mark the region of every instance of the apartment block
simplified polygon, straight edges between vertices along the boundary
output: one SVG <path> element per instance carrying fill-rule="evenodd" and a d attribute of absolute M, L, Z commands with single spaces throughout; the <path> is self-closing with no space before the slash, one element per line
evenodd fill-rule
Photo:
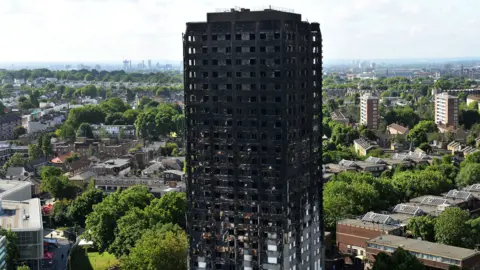
<path fill-rule="evenodd" d="M 458 106 L 458 98 L 447 93 L 441 93 L 436 95 L 435 96 L 435 123 L 440 126 L 446 128 L 451 128 L 456 129 L 458 126 L 458 115 L 459 111 Z M 442 128 L 439 129 L 442 130 Z"/>
<path fill-rule="evenodd" d="M 234 9 L 207 14 L 207 22 L 188 22 L 184 38 L 184 56 L 186 135 L 187 230 L 190 238 L 189 269 L 296 270 L 324 270 L 324 246 L 322 209 L 321 132 L 322 39 L 319 24 L 303 21 L 300 14 L 268 8 L 264 10 Z"/>
<path fill-rule="evenodd" d="M 378 107 L 379 101 L 378 97 L 370 93 L 367 93 L 361 96 L 360 107 L 360 124 L 367 126 L 368 129 L 375 130 L 379 129 L 379 112 Z"/>

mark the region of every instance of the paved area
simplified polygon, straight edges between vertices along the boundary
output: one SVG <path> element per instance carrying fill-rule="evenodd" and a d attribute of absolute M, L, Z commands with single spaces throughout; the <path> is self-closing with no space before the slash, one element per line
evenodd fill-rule
<path fill-rule="evenodd" d="M 63 234 L 63 232 L 58 232 L 54 230 L 44 230 L 44 238 L 52 238 L 57 239 L 58 244 L 58 248 L 54 250 L 55 256 L 55 268 L 52 269 L 59 270 L 65 270 L 67 266 L 68 258 L 68 253 L 70 248 L 70 244 L 68 240 Z M 62 256 L 63 254 L 63 258 L 62 260 Z"/>

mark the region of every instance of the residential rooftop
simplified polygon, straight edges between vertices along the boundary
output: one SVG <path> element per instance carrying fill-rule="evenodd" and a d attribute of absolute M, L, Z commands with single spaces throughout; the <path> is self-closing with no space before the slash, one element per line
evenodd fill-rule
<path fill-rule="evenodd" d="M 1 201 L 1 205 L 0 226 L 6 229 L 10 229 L 13 231 L 23 231 L 42 230 L 43 226 L 40 203 L 40 199 L 36 198 L 18 202 L 16 201 L 9 201 L 5 200 Z"/>
<path fill-rule="evenodd" d="M 32 183 L 25 181 L 3 180 L 0 180 L 0 199 L 1 199 L 5 196 L 22 189 L 26 187 L 30 187 Z"/>
<path fill-rule="evenodd" d="M 337 222 L 337 224 L 338 224 L 350 226 L 362 228 L 371 230 L 386 231 L 392 231 L 397 229 L 402 226 L 398 224 L 385 224 L 377 223 L 369 221 L 365 221 L 360 219 L 344 219 Z"/>
<path fill-rule="evenodd" d="M 454 259 L 462 261 L 471 257 L 479 253 L 478 251 L 457 247 L 425 241 L 421 240 L 408 238 L 392 235 L 384 235 L 367 241 L 367 243 L 387 246 L 395 248 L 401 247 L 406 250 L 416 252 L 438 256 L 446 258 Z"/>

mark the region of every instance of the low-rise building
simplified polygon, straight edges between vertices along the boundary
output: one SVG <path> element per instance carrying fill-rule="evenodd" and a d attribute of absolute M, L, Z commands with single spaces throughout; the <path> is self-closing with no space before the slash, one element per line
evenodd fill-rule
<path fill-rule="evenodd" d="M 29 174 L 25 169 L 24 167 L 8 167 L 6 174 L 6 178 L 9 180 L 23 180 L 29 176 Z"/>
<path fill-rule="evenodd" d="M 357 154 L 364 156 L 368 155 L 369 151 L 374 149 L 378 147 L 378 145 L 374 142 L 367 140 L 363 138 L 359 138 L 359 139 L 354 140 L 354 148 Z"/>
<path fill-rule="evenodd" d="M 400 125 L 394 123 L 387 126 L 387 130 L 388 134 L 393 135 L 404 135 L 408 134 L 409 129 Z"/>
<path fill-rule="evenodd" d="M 40 270 L 44 255 L 43 246 L 43 225 L 40 200 L 37 198 L 21 201 L 16 201 L 0 200 L 0 210 L 2 214 L 0 217 L 0 226 L 17 234 L 17 244 L 20 254 L 18 261 L 23 262 L 33 270 Z"/>
<path fill-rule="evenodd" d="M 369 261 L 374 262 L 376 256 L 381 252 L 392 254 L 400 247 L 409 252 L 419 259 L 424 265 L 430 269 L 449 269 L 450 266 L 456 266 L 463 269 L 476 269 L 480 268 L 480 251 L 451 246 L 425 241 L 392 235 L 382 235 L 368 241 L 366 250 Z"/>
<path fill-rule="evenodd" d="M 349 120 L 348 118 L 344 116 L 342 112 L 332 112 L 331 115 L 331 119 L 336 122 L 341 124 L 348 125 L 350 121 Z"/>
<path fill-rule="evenodd" d="M 19 201 L 27 200 L 32 198 L 32 187 L 31 189 L 32 184 L 28 181 L 22 181 L 4 180 L 0 180 L 0 200 L 4 200 Z"/>
<path fill-rule="evenodd" d="M 404 227 L 400 225 L 400 221 L 394 220 L 390 215 L 380 214 L 369 212 L 360 219 L 345 219 L 337 222 L 336 231 L 336 237 L 337 247 L 341 253 L 350 255 L 354 257 L 358 255 L 361 260 L 366 256 L 367 241 L 376 237 L 387 234 L 399 235 L 403 235 L 405 231 Z"/>
<path fill-rule="evenodd" d="M 116 158 L 118 159 L 111 159 L 104 162 L 98 163 L 91 166 L 91 171 L 99 175 L 106 175 L 106 174 L 110 175 L 117 174 L 121 171 L 130 167 L 131 163 L 131 159 Z"/>

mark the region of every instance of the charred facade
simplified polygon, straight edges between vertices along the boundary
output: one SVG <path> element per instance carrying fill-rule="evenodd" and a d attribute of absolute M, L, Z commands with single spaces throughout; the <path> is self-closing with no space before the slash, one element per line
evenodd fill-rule
<path fill-rule="evenodd" d="M 207 22 L 188 23 L 184 37 L 184 76 L 185 88 L 187 193 L 188 203 L 187 226 L 189 237 L 189 269 L 229 269 L 254 270 L 258 269 L 311 270 L 324 269 L 321 163 L 321 127 L 322 39 L 319 24 L 302 21 L 300 14 L 269 9 L 259 11 L 233 10 L 207 14 Z"/>

